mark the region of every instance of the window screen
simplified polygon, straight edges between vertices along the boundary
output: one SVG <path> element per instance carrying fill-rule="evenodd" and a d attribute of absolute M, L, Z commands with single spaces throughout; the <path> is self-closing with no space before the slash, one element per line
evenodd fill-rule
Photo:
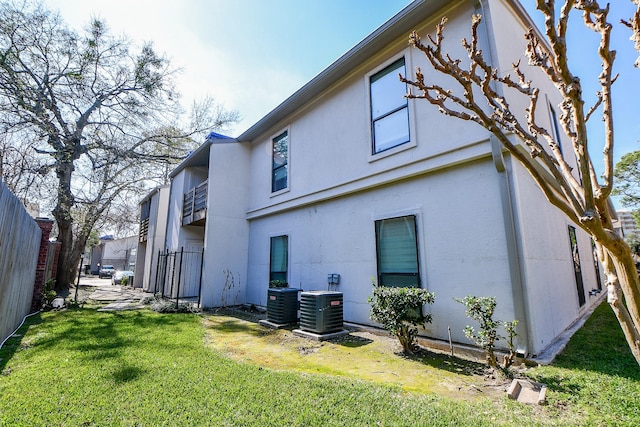
<path fill-rule="evenodd" d="M 415 215 L 381 220 L 375 222 L 378 272 L 378 283 L 383 286 L 404 287 L 420 287 L 416 224 Z"/>
<path fill-rule="evenodd" d="M 272 164 L 272 192 L 274 192 L 287 188 L 288 184 L 288 132 L 286 131 L 272 140 L 273 147 Z"/>
<path fill-rule="evenodd" d="M 270 281 L 277 280 L 287 281 L 288 251 L 288 236 L 284 235 L 271 238 L 270 259 Z"/>
<path fill-rule="evenodd" d="M 398 75 L 406 75 L 404 57 L 371 77 L 370 82 L 371 114 L 373 142 L 373 154 L 384 151 L 410 141 L 409 128 L 408 105 L 405 96 L 407 92 L 406 84 L 400 81 Z"/>

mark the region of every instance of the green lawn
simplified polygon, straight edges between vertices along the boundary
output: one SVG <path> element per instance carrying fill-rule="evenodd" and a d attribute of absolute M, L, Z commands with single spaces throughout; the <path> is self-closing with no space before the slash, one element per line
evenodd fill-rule
<path fill-rule="evenodd" d="M 528 370 L 529 375 L 550 385 L 547 407 L 522 406 L 503 397 L 463 400 L 437 393 L 406 392 L 399 386 L 349 378 L 269 368 L 233 359 L 206 342 L 216 336 L 209 334 L 201 316 L 190 314 L 159 314 L 149 311 L 106 313 L 85 309 L 43 313 L 30 319 L 19 333 L 24 335 L 10 339 L 0 352 L 0 426 L 7 426 L 106 426 L 113 425 L 136 426 L 176 425 L 241 426 L 350 426 L 513 425 L 640 425 L 640 369 L 621 342 L 620 331 L 608 307 L 601 306 L 554 366 Z M 594 345 L 594 340 L 608 340 L 601 345 Z"/>

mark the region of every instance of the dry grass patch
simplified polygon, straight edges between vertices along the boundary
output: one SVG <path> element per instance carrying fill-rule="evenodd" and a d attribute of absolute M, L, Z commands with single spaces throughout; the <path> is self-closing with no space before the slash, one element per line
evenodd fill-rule
<path fill-rule="evenodd" d="M 330 341 L 318 342 L 294 335 L 291 330 L 283 329 L 277 330 L 265 328 L 254 319 L 241 319 L 237 313 L 226 312 L 209 315 L 204 318 L 206 344 L 235 360 L 277 370 L 287 370 L 352 378 L 401 387 L 406 392 L 425 394 L 435 393 L 450 398 L 463 399 L 490 398 L 494 399 L 503 398 L 508 382 L 501 380 L 484 376 L 484 366 L 439 354 L 426 352 L 413 357 L 405 357 L 396 339 L 363 331 L 350 331 L 349 335 Z"/>

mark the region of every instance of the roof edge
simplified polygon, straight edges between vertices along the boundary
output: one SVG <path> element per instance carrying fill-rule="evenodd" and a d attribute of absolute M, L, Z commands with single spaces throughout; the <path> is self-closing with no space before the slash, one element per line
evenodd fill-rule
<path fill-rule="evenodd" d="M 411 3 L 371 33 L 331 64 L 248 129 L 235 139 L 240 142 L 250 141 L 267 130 L 277 122 L 283 119 L 310 100 L 322 93 L 322 91 L 343 77 L 347 71 L 354 68 L 365 61 L 382 47 L 406 33 L 408 40 L 408 31 L 443 7 L 451 3 L 451 1 L 443 0 L 417 0 Z"/>
<path fill-rule="evenodd" d="M 188 154 L 188 156 L 177 166 L 169 173 L 169 177 L 172 179 L 181 171 L 190 166 L 191 161 L 206 151 L 208 151 L 210 146 L 215 139 L 206 138 L 204 142 L 195 150 Z"/>

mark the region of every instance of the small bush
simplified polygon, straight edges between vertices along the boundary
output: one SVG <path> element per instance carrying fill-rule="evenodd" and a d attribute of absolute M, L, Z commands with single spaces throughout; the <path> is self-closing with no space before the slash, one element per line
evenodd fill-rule
<path fill-rule="evenodd" d="M 159 297 L 155 297 L 150 303 L 151 310 L 161 313 L 199 313 L 200 310 L 195 304 L 187 302 L 179 302 L 176 307 L 176 303 L 175 300 L 171 300 Z"/>
<path fill-rule="evenodd" d="M 513 364 L 515 357 L 515 346 L 514 341 L 517 336 L 516 329 L 519 320 L 512 320 L 514 321 L 504 323 L 504 328 L 508 335 L 507 340 L 507 345 L 509 349 L 509 353 L 504 359 L 503 368 L 507 369 Z"/>
<path fill-rule="evenodd" d="M 65 299 L 65 307 L 68 309 L 78 309 L 83 307 L 84 303 L 83 301 L 75 301 L 74 299 L 68 298 L 70 299 Z"/>
<path fill-rule="evenodd" d="M 271 280 L 269 283 L 269 288 L 284 288 L 288 287 L 288 282 L 283 280 Z"/>
<path fill-rule="evenodd" d="M 424 289 L 417 288 L 376 286 L 374 283 L 373 294 L 369 299 L 371 306 L 371 319 L 381 324 L 392 335 L 398 338 L 405 354 L 412 354 L 416 346 L 415 339 L 418 333 L 418 326 L 424 326 L 432 320 L 431 315 L 423 313 L 422 307 L 426 304 L 432 304 L 435 299 L 435 294 Z"/>
<path fill-rule="evenodd" d="M 146 305 L 150 305 L 153 302 L 159 297 L 155 296 L 145 296 L 140 300 L 140 304 Z"/>
<path fill-rule="evenodd" d="M 479 330 L 477 331 L 471 326 L 467 325 L 464 330 L 466 337 L 473 341 L 487 352 L 487 364 L 492 368 L 498 368 L 497 361 L 495 354 L 495 342 L 504 337 L 498 335 L 498 329 L 503 322 L 499 320 L 494 320 L 493 316 L 497 303 L 495 297 L 478 297 L 469 295 L 462 299 L 454 298 L 454 300 L 466 306 L 466 315 L 479 323 Z M 509 336 L 507 342 L 511 353 L 504 359 L 504 369 L 507 369 L 513 362 L 515 352 L 514 343 L 514 339 L 517 335 L 515 329 L 519 321 L 515 320 L 511 322 L 504 323 L 507 332 Z"/>
<path fill-rule="evenodd" d="M 42 308 L 51 308 L 53 300 L 57 297 L 57 293 L 54 289 L 55 283 L 55 279 L 48 279 L 43 285 L 41 297 L 42 301 Z"/>

